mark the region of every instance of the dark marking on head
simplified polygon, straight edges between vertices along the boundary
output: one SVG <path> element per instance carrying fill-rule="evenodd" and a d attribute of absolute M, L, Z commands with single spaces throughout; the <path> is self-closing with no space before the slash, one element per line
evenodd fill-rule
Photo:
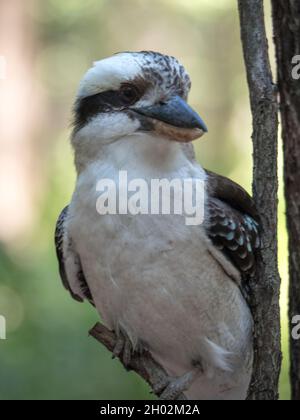
<path fill-rule="evenodd" d="M 150 84 L 147 81 L 140 77 L 139 77 L 127 83 L 121 85 L 120 89 L 116 90 L 109 90 L 85 97 L 76 99 L 74 110 L 74 119 L 73 123 L 75 132 L 84 126 L 95 116 L 101 113 L 114 112 L 123 110 L 125 111 L 142 97 L 145 93 Z"/>
<path fill-rule="evenodd" d="M 142 52 L 132 53 L 142 57 L 143 69 L 143 76 L 149 80 L 153 80 L 163 88 L 177 94 L 187 100 L 188 93 L 191 87 L 191 82 L 189 77 L 184 68 L 175 57 L 162 54 L 158 52 L 150 51 L 140 51 Z"/>

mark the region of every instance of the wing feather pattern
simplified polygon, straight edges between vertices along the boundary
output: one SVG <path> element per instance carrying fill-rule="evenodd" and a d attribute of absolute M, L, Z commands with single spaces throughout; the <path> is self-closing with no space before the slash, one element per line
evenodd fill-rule
<path fill-rule="evenodd" d="M 208 215 L 207 232 L 214 245 L 227 257 L 242 274 L 254 276 L 256 267 L 256 259 L 260 246 L 259 223 L 259 217 L 253 200 L 244 189 L 232 181 L 219 175 L 207 171 L 209 188 L 206 206 Z"/>
<path fill-rule="evenodd" d="M 64 286 L 70 293 L 73 298 L 81 303 L 83 301 L 83 297 L 89 300 L 93 305 L 92 297 L 83 272 L 81 265 L 79 256 L 74 252 L 72 245 L 72 240 L 66 235 L 65 228 L 65 224 L 68 213 L 68 205 L 62 211 L 59 217 L 56 225 L 55 234 L 55 241 L 56 251 L 59 267 L 59 271 L 62 282 Z M 69 279 L 68 279 L 66 263 L 66 257 L 65 253 L 69 253 L 69 260 L 72 261 L 73 266 L 72 273 L 75 272 L 76 278 L 75 280 L 80 290 L 80 296 L 72 290 Z M 69 243 L 65 244 L 66 240 Z"/>

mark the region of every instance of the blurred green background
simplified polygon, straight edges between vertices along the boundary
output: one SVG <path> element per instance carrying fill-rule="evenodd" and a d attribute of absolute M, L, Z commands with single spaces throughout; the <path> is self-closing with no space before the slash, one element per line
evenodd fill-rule
<path fill-rule="evenodd" d="M 75 178 L 72 153 L 69 143 L 71 112 L 72 104 L 80 78 L 93 61 L 123 50 L 151 49 L 176 56 L 185 65 L 193 81 L 190 102 L 200 113 L 209 127 L 209 134 L 195 144 L 198 160 L 206 167 L 230 177 L 251 191 L 251 118 L 239 34 L 236 0 L 39 0 L 1 0 L 0 5 L 0 53 L 7 61 L 6 78 L 0 82 L 0 312 L 7 320 L 7 340 L 0 340 L 0 399 L 136 399 L 151 398 L 148 387 L 134 374 L 125 372 L 118 361 L 111 359 L 110 354 L 88 335 L 88 330 L 98 320 L 97 313 L 87 303 L 79 304 L 71 299 L 62 286 L 58 275 L 53 238 L 53 232 L 57 216 L 71 196 Z M 280 389 L 282 399 L 289 399 L 288 371 L 287 328 L 287 258 L 283 192 L 280 184 L 279 233 L 280 267 L 283 283 L 281 298 L 284 360 Z M 268 30 L 271 34 L 269 7 L 267 8 Z M 282 164 L 279 156 L 280 178 L 282 178 Z"/>

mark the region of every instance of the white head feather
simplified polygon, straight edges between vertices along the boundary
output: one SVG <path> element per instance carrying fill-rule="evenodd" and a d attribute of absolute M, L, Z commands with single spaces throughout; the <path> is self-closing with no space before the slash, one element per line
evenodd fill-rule
<path fill-rule="evenodd" d="M 141 73 L 141 65 L 134 54 L 124 53 L 120 53 L 113 56 L 94 62 L 93 66 L 86 73 L 81 81 L 79 86 L 78 97 L 80 98 L 85 97 L 102 92 L 106 90 L 117 90 L 120 86 L 122 82 L 132 80 Z"/>

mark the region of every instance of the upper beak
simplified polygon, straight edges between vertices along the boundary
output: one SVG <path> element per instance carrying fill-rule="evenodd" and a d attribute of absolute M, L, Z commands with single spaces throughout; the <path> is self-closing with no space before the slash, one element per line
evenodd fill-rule
<path fill-rule="evenodd" d="M 208 132 L 207 128 L 205 124 L 201 118 L 182 98 L 178 96 L 174 96 L 168 101 L 164 103 L 152 106 L 133 109 L 137 112 L 143 115 L 168 124 L 175 127 L 187 129 L 198 129 L 204 132 Z"/>

